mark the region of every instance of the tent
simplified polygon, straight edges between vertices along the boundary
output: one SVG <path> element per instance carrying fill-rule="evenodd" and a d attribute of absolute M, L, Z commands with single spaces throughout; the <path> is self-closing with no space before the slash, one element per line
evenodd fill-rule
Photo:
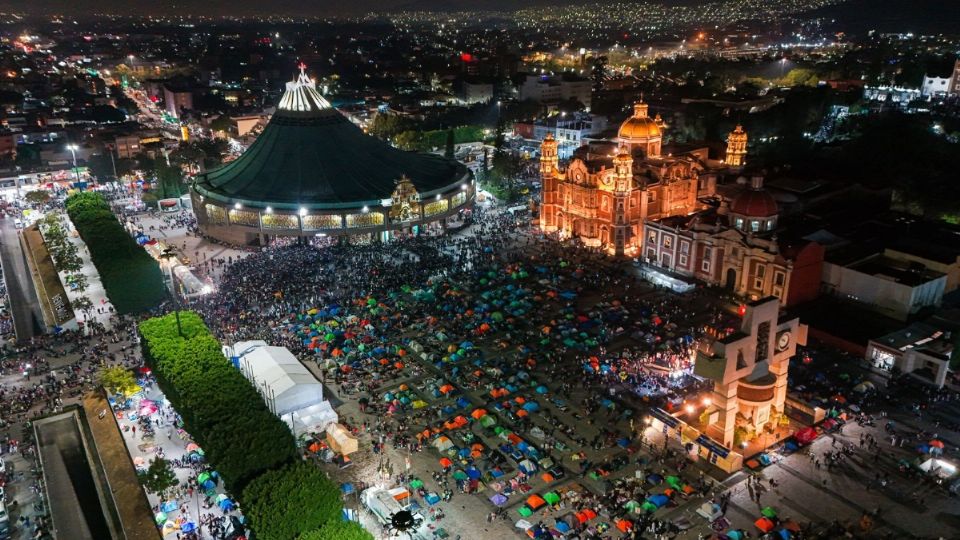
<path fill-rule="evenodd" d="M 448 437 L 444 436 L 441 436 L 434 440 L 432 444 L 438 451 L 443 452 L 454 446 L 452 441 Z"/>
<path fill-rule="evenodd" d="M 548 503 L 552 505 L 555 505 L 559 503 L 561 498 L 557 493 L 553 492 L 549 492 L 543 495 L 543 499 Z"/>
<path fill-rule="evenodd" d="M 347 428 L 340 424 L 336 423 L 327 425 L 326 432 L 327 436 L 326 439 L 328 446 L 335 452 L 346 456 L 358 450 L 358 440 L 351 434 Z"/>
<path fill-rule="evenodd" d="M 719 505 L 708 501 L 702 504 L 696 511 L 697 514 L 712 522 L 723 516 L 722 509 Z"/>
<path fill-rule="evenodd" d="M 662 507 L 669 503 L 669 496 L 662 494 L 657 495 L 653 495 L 646 500 L 658 508 Z"/>
<path fill-rule="evenodd" d="M 324 402 L 322 385 L 302 363 L 287 348 L 270 346 L 264 340 L 237 342 L 229 352 L 229 356 L 239 358 L 241 373 L 265 396 L 269 396 L 269 408 L 280 418 L 291 413 Z"/>
<path fill-rule="evenodd" d="M 813 427 L 809 427 L 798 430 L 794 435 L 794 436 L 797 441 L 801 446 L 806 445 L 814 441 L 817 437 L 817 432 Z"/>
<path fill-rule="evenodd" d="M 499 493 L 498 493 L 490 497 L 490 501 L 495 505 L 499 507 L 506 503 L 508 501 L 507 497 Z"/>
<path fill-rule="evenodd" d="M 777 512 L 771 507 L 768 506 L 764 508 L 761 511 L 762 516 L 772 519 L 776 518 L 777 514 Z"/>
<path fill-rule="evenodd" d="M 774 529 L 775 525 L 772 520 L 766 517 L 761 517 L 754 522 L 754 524 L 758 529 L 764 533 L 768 533 Z"/>

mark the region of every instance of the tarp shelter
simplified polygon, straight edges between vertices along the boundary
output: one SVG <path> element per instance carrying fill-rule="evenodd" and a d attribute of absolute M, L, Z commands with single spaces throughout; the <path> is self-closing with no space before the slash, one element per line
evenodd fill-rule
<path fill-rule="evenodd" d="M 358 440 L 351 434 L 347 428 L 340 424 L 329 424 L 326 429 L 327 436 L 326 439 L 328 444 L 333 451 L 340 454 L 348 455 L 358 450 Z"/>
<path fill-rule="evenodd" d="M 324 432 L 329 425 L 337 423 L 339 419 L 338 415 L 329 402 L 330 401 L 323 401 L 320 403 L 312 405 L 281 417 L 295 435 L 299 435 L 305 433 L 319 433 Z"/>
<path fill-rule="evenodd" d="M 811 427 L 807 427 L 797 431 L 794 436 L 797 441 L 799 445 L 806 445 L 814 441 L 817 437 L 817 431 Z"/>
<path fill-rule="evenodd" d="M 753 523 L 758 529 L 764 533 L 768 533 L 775 528 L 775 524 L 770 519 L 765 517 L 761 517 Z"/>
<path fill-rule="evenodd" d="M 257 340 L 236 343 L 232 348 L 224 347 L 224 354 L 239 367 L 244 376 L 259 390 L 270 410 L 289 424 L 296 435 L 300 434 L 296 430 L 298 425 L 307 432 L 318 423 L 328 423 L 331 419 L 336 422 L 336 416 L 329 404 L 316 408 L 310 408 L 325 403 L 322 385 L 302 363 L 286 348 L 271 346 L 265 342 Z"/>

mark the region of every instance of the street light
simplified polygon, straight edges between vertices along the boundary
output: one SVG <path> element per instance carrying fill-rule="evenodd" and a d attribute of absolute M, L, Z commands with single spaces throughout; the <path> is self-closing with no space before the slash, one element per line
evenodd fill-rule
<path fill-rule="evenodd" d="M 77 182 L 80 183 L 80 177 L 76 159 L 76 151 L 79 150 L 79 146 L 75 144 L 67 144 L 66 149 L 70 151 L 72 155 L 72 160 L 73 168 L 77 178 Z"/>
<path fill-rule="evenodd" d="M 166 247 L 159 256 L 166 261 L 170 279 L 171 293 L 173 297 L 174 312 L 177 325 L 178 335 L 182 338 L 184 338 L 179 315 L 179 298 L 177 294 L 174 278 L 173 267 L 170 260 L 176 258 L 172 247 Z"/>

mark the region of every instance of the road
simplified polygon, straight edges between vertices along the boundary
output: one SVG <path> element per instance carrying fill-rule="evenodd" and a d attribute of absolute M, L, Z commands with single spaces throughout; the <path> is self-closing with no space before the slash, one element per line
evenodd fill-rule
<path fill-rule="evenodd" d="M 3 268 L 18 340 L 23 341 L 43 333 L 43 318 L 40 305 L 18 236 L 13 219 L 0 219 L 0 262 Z"/>

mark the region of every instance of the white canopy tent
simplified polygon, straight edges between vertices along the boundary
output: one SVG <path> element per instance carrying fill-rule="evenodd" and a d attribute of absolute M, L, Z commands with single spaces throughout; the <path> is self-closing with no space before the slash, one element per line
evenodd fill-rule
<path fill-rule="evenodd" d="M 231 348 L 225 347 L 224 354 L 234 362 L 262 395 L 269 409 L 284 421 L 295 435 L 307 432 L 322 432 L 326 425 L 337 422 L 337 414 L 323 397 L 323 386 L 305 366 L 286 348 L 273 346 L 259 340 L 255 341 L 238 342 Z"/>

